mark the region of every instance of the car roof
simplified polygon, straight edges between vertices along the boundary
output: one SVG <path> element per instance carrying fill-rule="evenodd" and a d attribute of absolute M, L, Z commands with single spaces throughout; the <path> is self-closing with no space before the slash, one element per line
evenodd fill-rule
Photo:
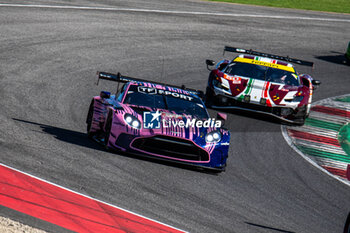
<path fill-rule="evenodd" d="M 232 60 L 235 62 L 240 62 L 253 64 L 260 65 L 268 67 L 274 68 L 291 72 L 295 73 L 296 72 L 294 66 L 290 63 L 278 60 L 260 56 L 248 55 L 241 54 Z"/>
<path fill-rule="evenodd" d="M 166 90 L 166 91 L 175 92 L 181 94 L 187 95 L 195 98 L 200 99 L 199 96 L 196 95 L 189 91 L 182 89 L 174 87 L 164 85 L 148 82 L 135 81 L 131 81 L 127 83 L 130 85 L 135 85 L 142 86 L 159 89 Z"/>

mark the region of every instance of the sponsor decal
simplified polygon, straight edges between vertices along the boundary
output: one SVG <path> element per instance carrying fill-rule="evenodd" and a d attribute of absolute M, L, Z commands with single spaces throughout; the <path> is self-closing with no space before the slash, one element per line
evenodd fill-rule
<path fill-rule="evenodd" d="M 289 92 L 289 89 L 281 88 L 280 90 L 282 91 Z"/>
<path fill-rule="evenodd" d="M 239 77 L 235 77 L 232 79 L 232 83 L 235 84 L 241 84 L 241 78 Z"/>
<path fill-rule="evenodd" d="M 224 78 L 227 80 L 232 81 L 233 84 L 241 84 L 241 77 L 235 76 L 230 76 L 226 74 L 224 74 Z"/>
<path fill-rule="evenodd" d="M 280 99 L 279 94 L 277 92 L 276 95 L 273 96 L 273 100 L 275 101 Z"/>
<path fill-rule="evenodd" d="M 252 60 L 251 64 L 252 63 L 254 64 L 266 66 L 274 68 L 278 68 L 279 66 L 275 64 L 262 61 L 260 61 Z"/>
<path fill-rule="evenodd" d="M 183 94 L 166 90 L 154 88 L 152 87 L 138 86 L 138 92 L 139 92 L 152 95 L 158 94 L 159 95 L 164 95 L 168 96 L 169 95 L 173 97 L 182 99 L 190 101 L 193 100 L 193 97 Z"/>
<path fill-rule="evenodd" d="M 184 128 L 194 127 L 201 128 L 203 127 L 204 128 L 214 127 L 219 128 L 221 127 L 222 122 L 213 118 L 209 118 L 209 119 L 203 121 L 203 120 L 192 119 L 184 118 L 184 120 L 162 120 L 162 126 L 165 128 L 177 127 Z"/>
<path fill-rule="evenodd" d="M 162 118 L 173 118 L 182 119 L 183 115 L 171 113 L 169 112 L 162 112 L 161 115 Z"/>
<path fill-rule="evenodd" d="M 152 95 L 157 94 L 157 89 L 155 88 L 140 86 L 138 86 L 138 92 L 139 92 Z"/>
<path fill-rule="evenodd" d="M 202 127 L 206 128 L 213 127 L 220 128 L 222 124 L 223 123 L 219 120 L 215 120 L 215 118 L 210 118 L 205 120 L 201 120 L 193 118 L 188 118 L 184 116 L 178 117 L 180 115 L 174 115 L 177 117 L 173 118 L 168 118 L 169 115 L 161 113 L 157 110 L 156 112 L 144 112 L 143 115 L 143 127 L 146 129 L 158 129 L 162 126 L 164 128 L 170 128 L 174 127 L 187 128 L 193 127 L 202 128 Z"/>
<path fill-rule="evenodd" d="M 159 129 L 161 125 L 161 114 L 158 110 L 155 112 L 144 112 L 143 115 L 143 127 L 146 129 Z"/>
<path fill-rule="evenodd" d="M 266 61 L 268 60 L 264 59 L 261 61 L 259 61 L 259 57 L 255 57 L 255 60 L 251 59 L 249 59 L 241 57 L 238 57 L 233 60 L 236 62 L 243 62 L 248 63 L 265 66 L 275 68 L 284 70 L 289 71 L 294 73 L 295 71 L 293 67 L 289 66 L 287 66 L 279 64 L 274 64 Z"/>

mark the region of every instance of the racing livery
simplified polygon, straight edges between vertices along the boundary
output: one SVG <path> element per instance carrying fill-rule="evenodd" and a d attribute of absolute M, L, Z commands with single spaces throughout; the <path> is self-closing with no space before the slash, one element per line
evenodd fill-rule
<path fill-rule="evenodd" d="M 227 119 L 225 114 L 218 114 L 218 120 L 210 118 L 204 104 L 199 96 L 202 92 L 196 90 L 159 83 L 138 79 L 98 71 L 98 80 L 102 79 L 119 82 L 117 94 L 113 95 L 103 90 L 100 95 L 92 98 L 87 118 L 87 133 L 89 137 L 102 144 L 107 148 L 135 154 L 150 156 L 155 158 L 193 165 L 208 169 L 221 171 L 225 169 L 229 146 L 230 136 L 229 131 L 221 127 L 222 120 Z M 119 89 L 119 83 L 124 83 L 123 87 Z"/>
<path fill-rule="evenodd" d="M 232 108 L 241 109 L 272 115 L 287 122 L 299 124 L 303 124 L 309 113 L 312 100 L 313 91 L 320 82 L 313 79 L 310 75 L 297 73 L 291 62 L 312 67 L 313 63 L 296 59 L 263 53 L 250 50 L 240 49 L 226 46 L 224 51 L 241 53 L 232 60 L 221 60 L 210 73 L 206 93 L 206 106 L 219 109 L 228 109 Z M 211 60 L 206 61 L 208 67 L 216 64 Z"/>

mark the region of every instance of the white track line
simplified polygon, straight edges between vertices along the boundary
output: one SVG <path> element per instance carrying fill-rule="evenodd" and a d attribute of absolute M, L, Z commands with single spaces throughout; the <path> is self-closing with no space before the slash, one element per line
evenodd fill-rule
<path fill-rule="evenodd" d="M 320 21 L 341 22 L 345 22 L 350 23 L 350 19 L 323 18 L 317 17 L 300 17 L 296 16 L 276 15 L 249 14 L 229 13 L 204 12 L 177 11 L 163 10 L 146 9 L 128 8 L 104 7 L 82 6 L 47 5 L 43 5 L 9 4 L 0 4 L 0 7 L 16 7 L 39 8 L 44 8 L 61 9 L 84 10 L 95 10 L 108 11 L 131 12 L 152 13 L 175 14 L 198 15 L 220 16 L 229 17 L 239 17 L 262 18 L 280 19 L 289 20 L 307 20 Z"/>
<path fill-rule="evenodd" d="M 31 177 L 44 182 L 63 189 L 76 194 L 90 199 L 110 206 L 115 208 L 126 212 L 140 217 L 157 223 L 161 225 L 166 226 L 173 229 L 184 232 L 186 233 L 186 232 L 182 230 L 169 225 L 158 221 L 133 212 L 114 205 L 108 203 L 86 195 L 75 191 L 70 189 L 51 182 L 22 171 L 9 166 L 2 163 L 0 163 L 0 166 L 2 166 L 20 173 Z"/>

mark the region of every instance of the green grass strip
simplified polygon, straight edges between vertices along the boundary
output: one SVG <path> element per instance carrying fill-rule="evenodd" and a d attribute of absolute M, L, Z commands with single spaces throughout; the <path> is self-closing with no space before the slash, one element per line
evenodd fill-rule
<path fill-rule="evenodd" d="M 325 158 L 337 161 L 346 163 L 350 163 L 350 157 L 348 156 L 334 153 L 323 151 L 308 147 L 299 145 L 297 145 L 297 148 L 304 153 L 309 155 L 318 157 Z"/>
<path fill-rule="evenodd" d="M 312 118 L 307 118 L 305 122 L 305 125 L 321 128 L 330 130 L 339 131 L 342 126 L 341 124 L 338 124 L 330 122 L 320 120 Z"/>
<path fill-rule="evenodd" d="M 350 13 L 350 0 L 208 0 L 211 1 L 222 2 L 237 3 L 253 5 L 257 5 L 274 7 L 287 8 L 299 9 L 319 11 L 333 12 L 342 13 Z"/>

